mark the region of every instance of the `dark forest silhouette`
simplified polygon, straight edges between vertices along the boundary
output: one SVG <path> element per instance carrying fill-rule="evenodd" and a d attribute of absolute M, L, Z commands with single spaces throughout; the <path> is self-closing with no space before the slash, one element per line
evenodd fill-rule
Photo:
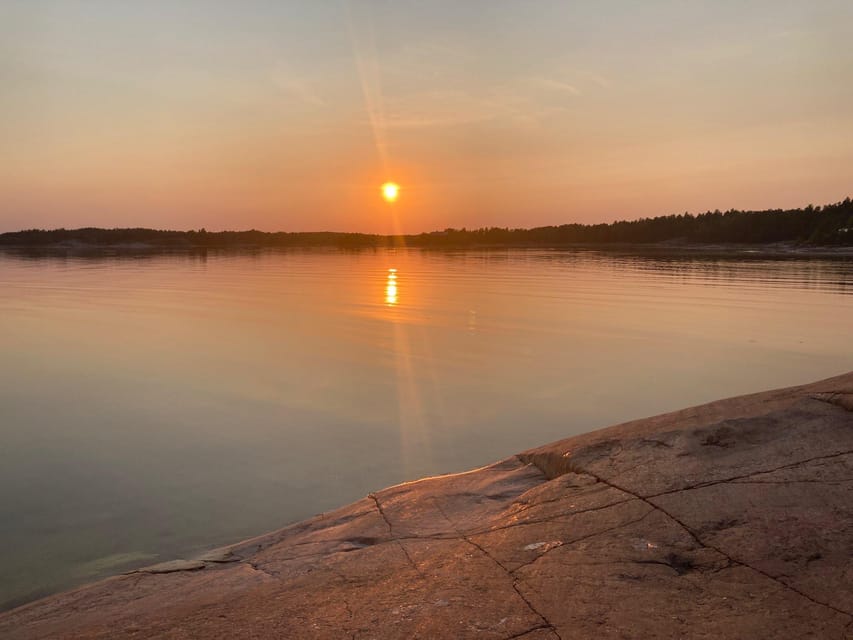
<path fill-rule="evenodd" d="M 497 228 L 455 229 L 397 237 L 356 233 L 320 232 L 204 231 L 174 231 L 139 228 L 123 229 L 105 229 L 95 228 L 42 230 L 36 229 L 0 234 L 0 246 L 39 247 L 111 246 L 175 248 L 212 247 L 378 247 L 389 246 L 438 247 L 498 246 L 513 247 L 551 247 L 577 245 L 624 245 L 661 243 L 690 245 L 713 244 L 763 244 L 783 242 L 806 246 L 853 246 L 853 202 L 849 197 L 841 202 L 822 206 L 782 210 L 708 212 L 696 215 L 688 213 L 604 224 L 570 224 L 523 229 Z"/>

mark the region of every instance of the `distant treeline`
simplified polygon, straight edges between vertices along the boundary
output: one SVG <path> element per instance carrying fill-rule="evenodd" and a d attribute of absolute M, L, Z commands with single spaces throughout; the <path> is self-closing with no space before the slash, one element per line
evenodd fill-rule
<path fill-rule="evenodd" d="M 34 229 L 0 234 L 0 246 L 42 247 L 47 246 L 70 247 L 109 247 L 144 248 L 149 246 L 174 249 L 200 247 L 220 248 L 225 247 L 295 247 L 350 246 L 354 247 L 377 246 L 386 244 L 387 237 L 367 234 L 328 232 L 265 232 L 256 230 L 209 232 L 204 229 L 187 231 L 160 230 L 143 228 L 124 228 L 110 229 L 94 228 L 66 229 L 62 228 L 51 230 Z"/>
<path fill-rule="evenodd" d="M 37 229 L 0 234 L 0 246 L 47 247 L 161 247 L 165 248 L 222 247 L 316 247 L 327 246 L 347 248 L 398 246 L 434 247 L 482 246 L 544 246 L 669 243 L 698 244 L 742 243 L 759 244 L 786 242 L 802 245 L 853 245 L 853 201 L 848 197 L 840 203 L 785 210 L 707 212 L 695 215 L 689 213 L 594 225 L 572 224 L 524 229 L 497 228 L 455 229 L 399 237 L 352 233 L 322 232 L 297 232 L 226 231 L 222 232 L 157 230 L 140 228 L 126 229 L 100 229 L 96 228 L 43 230 Z"/>

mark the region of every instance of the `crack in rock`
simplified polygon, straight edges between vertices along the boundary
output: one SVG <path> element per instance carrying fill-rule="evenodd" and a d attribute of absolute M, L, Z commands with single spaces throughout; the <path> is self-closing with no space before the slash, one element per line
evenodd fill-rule
<path fill-rule="evenodd" d="M 653 508 L 648 510 L 645 514 L 635 519 L 598 531 L 552 547 L 540 554 L 532 560 L 517 567 L 510 572 L 514 574 L 522 569 L 534 564 L 549 553 L 555 549 L 576 544 L 601 535 L 635 524 L 643 520 L 656 511 Z"/>
<path fill-rule="evenodd" d="M 479 550 L 484 556 L 488 558 L 506 573 L 510 579 L 512 588 L 532 613 L 542 620 L 543 624 L 557 636 L 559 640 L 563 640 L 556 628 L 531 602 L 521 591 L 518 586 L 519 579 L 504 565 L 481 546 L 467 537 L 463 536 L 464 540 Z"/>
<path fill-rule="evenodd" d="M 733 563 L 751 570 L 771 580 L 794 593 L 815 604 L 820 605 L 849 617 L 853 617 L 853 613 L 845 611 L 825 602 L 818 600 L 771 574 L 765 571 L 750 565 L 743 561 L 736 559 L 721 549 L 703 541 L 695 531 L 662 507 L 654 503 L 648 498 L 641 496 L 587 471 L 591 475 L 615 488 L 630 494 L 645 502 L 674 522 L 679 526 L 701 547 L 713 550 L 727 558 Z"/>
<path fill-rule="evenodd" d="M 807 396 L 812 399 L 839 407 L 848 411 L 853 412 L 853 393 L 845 392 L 828 392 L 824 393 L 814 393 Z"/>
<path fill-rule="evenodd" d="M 574 497 L 568 494 L 559 497 L 527 504 L 517 509 L 511 513 L 507 513 L 501 514 L 507 517 L 515 517 L 532 509 L 546 505 L 567 501 Z M 631 497 L 610 503 L 589 508 L 570 512 L 571 514 L 582 513 L 589 511 L 593 511 L 605 508 L 619 503 L 628 501 L 634 499 Z M 506 525 L 505 528 L 514 525 Z"/>
<path fill-rule="evenodd" d="M 389 536 L 393 536 L 393 527 L 375 493 L 370 493 L 368 496 L 375 504 L 377 511 L 384 521 L 388 528 Z"/>
<path fill-rule="evenodd" d="M 520 632 L 508 637 L 502 640 L 515 640 L 523 637 L 532 633 L 536 631 L 545 629 L 554 631 L 550 626 L 544 624 L 540 624 L 524 631 Z"/>
<path fill-rule="evenodd" d="M 512 528 L 557 521 L 558 522 L 565 518 L 570 518 L 576 515 L 604 510 L 618 505 L 633 501 L 637 499 L 632 496 L 623 500 L 596 507 L 563 513 L 558 514 L 550 517 L 519 522 L 470 531 L 467 535 L 480 535 L 505 530 Z"/>
<path fill-rule="evenodd" d="M 506 573 L 507 577 L 511 580 L 511 585 L 513 589 L 531 612 L 536 616 L 541 619 L 544 626 L 557 636 L 558 640 L 563 640 L 556 628 L 541 612 L 536 609 L 526 596 L 522 593 L 518 587 L 518 580 L 508 568 L 499 561 L 481 546 L 459 530 L 455 523 L 449 518 L 447 514 L 441 506 L 436 497 L 433 497 L 433 502 L 437 509 L 454 530 L 459 534 L 461 539 L 477 549 L 487 558 Z M 532 629 L 525 632 L 530 633 Z"/>
<path fill-rule="evenodd" d="M 283 581 L 282 577 L 279 573 L 262 567 L 258 564 L 254 562 L 248 560 L 244 560 L 239 563 L 248 566 L 255 571 L 265 575 L 269 577 L 279 581 Z"/>
<path fill-rule="evenodd" d="M 348 634 L 348 635 L 351 640 L 355 640 L 356 637 L 359 630 L 357 629 L 350 629 L 349 626 L 354 620 L 354 613 L 349 603 L 346 599 L 343 599 L 343 605 L 348 617 L 347 618 L 347 624 L 343 626 L 343 631 Z"/>
<path fill-rule="evenodd" d="M 646 498 L 653 498 L 696 489 L 708 487 L 731 482 L 735 482 L 751 478 L 757 475 L 761 475 L 794 468 L 816 461 L 836 458 L 849 455 L 853 455 L 853 450 L 819 456 L 769 469 L 754 471 L 749 473 L 718 480 L 698 483 L 680 488 L 669 490 L 646 496 Z M 611 486 L 618 488 L 611 483 L 607 483 Z"/>
<path fill-rule="evenodd" d="M 395 541 L 399 547 L 402 551 L 408 562 L 411 567 L 417 572 L 421 579 L 426 579 L 426 576 L 421 570 L 411 556 L 406 548 L 399 539 Z"/>
<path fill-rule="evenodd" d="M 831 480 L 809 479 L 802 479 L 780 480 L 776 481 L 772 480 L 757 480 L 741 479 L 730 481 L 734 484 L 777 484 L 781 485 L 794 484 L 815 484 L 836 485 L 840 485 L 853 482 L 853 478 L 845 478 L 843 479 Z"/>
<path fill-rule="evenodd" d="M 374 492 L 367 496 L 374 501 L 377 510 L 387 526 L 390 538 L 389 542 L 393 542 L 400 548 L 408 563 L 422 579 L 426 579 L 425 575 L 418 566 L 402 543 L 403 538 L 394 536 L 393 531 L 393 525 L 385 512 L 378 498 Z M 425 539 L 417 537 L 408 537 L 404 539 Z"/>

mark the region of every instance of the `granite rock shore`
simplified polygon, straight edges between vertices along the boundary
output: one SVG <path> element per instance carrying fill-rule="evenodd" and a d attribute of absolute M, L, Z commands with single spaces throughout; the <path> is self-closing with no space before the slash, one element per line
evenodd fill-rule
<path fill-rule="evenodd" d="M 8 639 L 63 638 L 156 638 L 187 639 L 292 638 L 401 639 L 422 638 L 547 639 L 592 638 L 788 638 L 853 639 L 853 372 L 817 383 L 733 398 L 587 433 L 534 449 L 467 473 L 425 479 L 381 490 L 341 509 L 205 555 L 152 566 L 51 597 L 0 614 L 0 637 Z"/>

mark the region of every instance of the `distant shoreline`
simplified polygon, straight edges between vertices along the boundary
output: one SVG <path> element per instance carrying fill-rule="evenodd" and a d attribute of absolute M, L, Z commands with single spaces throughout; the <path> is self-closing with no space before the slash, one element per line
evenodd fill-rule
<path fill-rule="evenodd" d="M 592 243 L 540 244 L 529 243 L 434 245 L 416 243 L 408 244 L 402 238 L 400 242 L 384 244 L 284 244 L 280 245 L 258 244 L 220 244 L 116 243 L 106 244 L 75 242 L 62 242 L 50 244 L 0 244 L 0 251 L 11 253 L 23 252 L 29 255 L 72 255 L 81 256 L 204 253 L 272 252 L 294 250 L 336 250 L 359 251 L 406 249 L 418 249 L 426 251 L 485 251 L 508 250 L 581 251 L 656 256 L 774 258 L 853 257 L 853 246 L 807 245 L 792 243 L 767 243 L 763 244 L 717 243 L 699 244 L 664 242 L 654 243 Z"/>
<path fill-rule="evenodd" d="M 775 255 L 825 254 L 832 255 L 853 255 L 853 201 L 849 197 L 837 203 L 796 209 L 751 211 L 709 211 L 696 215 L 688 213 L 597 224 L 572 223 L 532 228 L 485 227 L 476 229 L 452 228 L 416 234 L 385 235 L 343 232 L 267 232 L 255 230 L 209 232 L 204 228 L 186 231 L 134 228 L 31 229 L 0 234 L 0 246 L 29 249 L 138 251 L 185 249 L 332 247 L 343 249 L 416 247 L 421 248 L 517 248 L 618 250 L 699 253 L 765 253 Z"/>

